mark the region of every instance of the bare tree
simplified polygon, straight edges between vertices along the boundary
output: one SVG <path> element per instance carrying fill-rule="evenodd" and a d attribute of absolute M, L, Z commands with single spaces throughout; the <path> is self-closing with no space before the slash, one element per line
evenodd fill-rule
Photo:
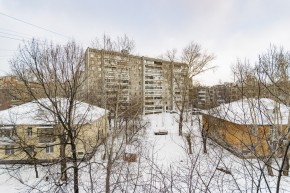
<path fill-rule="evenodd" d="M 202 50 L 201 46 L 194 42 L 190 42 L 182 51 L 182 53 L 179 59 L 176 56 L 176 50 L 171 50 L 166 52 L 166 57 L 170 60 L 172 68 L 172 77 L 173 84 L 172 82 L 173 87 L 172 94 L 174 102 L 175 100 L 175 105 L 179 112 L 179 135 L 181 136 L 182 134 L 183 120 L 185 109 L 188 108 L 189 102 L 189 90 L 192 86 L 192 82 L 194 77 L 204 72 L 213 68 L 210 63 L 214 58 L 213 54 L 208 54 Z M 176 63 L 175 60 L 181 60 L 181 63 Z"/>
<path fill-rule="evenodd" d="M 84 122 L 87 109 L 84 109 L 84 115 L 76 118 L 75 113 L 77 104 L 77 100 L 81 100 L 83 96 L 82 90 L 85 79 L 83 71 L 84 71 L 84 53 L 82 48 L 74 42 L 72 41 L 63 46 L 34 39 L 33 39 L 19 48 L 19 52 L 17 56 L 10 61 L 13 76 L 14 74 L 23 84 L 23 88 L 17 91 L 24 93 L 29 96 L 43 109 L 51 114 L 54 118 L 55 122 L 54 124 L 58 126 L 57 133 L 60 143 L 60 152 L 61 178 L 63 181 L 67 181 L 67 171 L 72 168 L 73 172 L 74 192 L 79 192 L 79 167 L 77 151 L 77 142 L 81 126 Z M 67 167 L 67 162 L 66 153 L 67 146 L 71 151 L 71 160 L 73 164 L 71 167 Z M 64 103 L 58 99 L 62 97 L 66 99 L 65 105 Z M 47 98 L 49 103 L 43 102 L 42 97 Z"/>
<path fill-rule="evenodd" d="M 270 146 L 276 146 L 272 155 L 277 156 L 277 152 L 274 151 L 279 150 L 282 158 L 282 161 L 278 168 L 278 172 L 277 185 L 276 192 L 279 192 L 279 189 L 282 175 L 289 175 L 289 156 L 288 150 L 290 145 L 289 142 L 289 130 L 285 131 L 278 120 L 284 115 L 280 114 L 279 109 L 281 108 L 278 104 L 281 103 L 289 105 L 289 81 L 290 57 L 290 53 L 282 48 L 278 48 L 275 46 L 271 45 L 267 52 L 262 54 L 259 58 L 259 62 L 256 66 L 256 75 L 264 89 L 266 94 L 271 98 L 278 102 L 277 104 L 276 111 L 275 119 L 278 119 L 275 123 L 277 125 L 275 129 L 277 134 L 275 138 L 270 139 Z"/>
<path fill-rule="evenodd" d="M 125 167 L 126 163 L 123 160 L 127 146 L 140 147 L 140 136 L 146 125 L 141 119 L 142 107 L 140 98 L 131 94 L 130 89 L 132 80 L 130 68 L 132 68 L 132 61 L 133 57 L 129 54 L 134 50 L 135 46 L 134 41 L 125 35 L 115 40 L 108 35 L 104 35 L 102 39 L 96 39 L 93 43 L 93 46 L 96 53 L 95 58 L 100 57 L 98 68 L 102 69 L 100 73 L 92 72 L 92 76 L 89 76 L 89 79 L 102 74 L 102 77 L 100 77 L 89 91 L 94 93 L 94 89 L 97 85 L 103 88 L 97 91 L 101 98 L 97 98 L 95 94 L 88 94 L 93 97 L 86 99 L 94 104 L 95 103 L 100 105 L 110 110 L 110 115 L 109 119 L 110 129 L 107 137 L 103 144 L 104 151 L 102 158 L 105 163 L 104 170 L 105 170 L 104 174 L 105 178 L 104 183 L 104 192 L 113 192 L 120 188 L 124 188 L 124 184 L 121 180 L 127 180 L 126 183 L 129 184 L 135 181 L 129 177 L 123 175 L 124 171 L 124 168 L 131 168 L 129 167 Z M 119 171 L 121 173 L 116 173 L 115 171 Z M 138 179 L 139 174 L 137 176 Z"/>
<path fill-rule="evenodd" d="M 208 137 L 244 160 L 244 167 L 253 180 L 252 189 L 258 191 L 264 187 L 270 192 L 274 190 L 278 192 L 282 190 L 280 186 L 282 179 L 282 175 L 288 175 L 289 171 L 289 160 L 288 156 L 289 140 L 289 120 L 287 123 L 289 113 L 285 104 L 289 104 L 287 95 L 289 94 L 289 53 L 272 45 L 267 52 L 260 55 L 257 64 L 251 66 L 246 60 L 243 64 L 240 60 L 234 68 L 234 76 L 241 96 L 241 100 L 236 102 L 237 104 L 231 107 L 229 103 L 210 110 L 208 119 L 202 121 L 207 125 L 202 126 L 207 129 Z M 278 181 L 275 185 L 271 184 L 271 179 L 267 175 L 272 176 Z M 223 120 L 230 120 L 235 120 L 235 123 L 230 123 Z M 237 119 L 242 121 L 236 124 Z M 253 174 L 248 171 L 255 171 Z M 250 123 L 246 121 L 246 117 Z M 247 159 L 250 158 L 255 161 Z"/>
<path fill-rule="evenodd" d="M 94 38 L 96 39 L 92 41 L 92 47 L 96 48 L 96 49 L 109 51 L 124 52 L 127 54 L 131 53 L 134 51 L 135 47 L 135 42 L 134 40 L 130 38 L 125 34 L 123 36 L 119 36 L 115 39 L 113 39 L 110 35 L 104 34 L 102 38 Z"/>

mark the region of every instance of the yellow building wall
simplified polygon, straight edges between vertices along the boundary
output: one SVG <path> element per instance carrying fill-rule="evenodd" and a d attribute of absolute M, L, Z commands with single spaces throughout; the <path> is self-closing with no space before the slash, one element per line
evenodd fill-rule
<path fill-rule="evenodd" d="M 39 143 L 39 138 L 37 134 L 37 132 L 38 128 L 43 126 L 27 125 L 20 125 L 16 126 L 16 131 L 13 138 L 13 142 L 9 145 L 13 145 L 14 149 L 14 154 L 9 155 L 5 155 L 5 146 L 7 145 L 1 144 L 0 147 L 0 159 L 15 160 L 23 160 L 31 158 L 34 156 L 29 154 L 24 151 L 24 149 L 26 149 L 28 145 L 29 146 L 34 146 L 34 149 L 35 153 L 34 158 L 39 159 L 51 159 L 58 158 L 59 156 L 59 147 L 58 145 L 54 145 L 54 152 L 52 153 L 46 153 L 46 147 L 51 144 L 49 144 Z M 28 127 L 32 128 L 32 135 L 28 136 L 26 131 Z M 59 140 L 56 136 L 56 141 L 52 144 L 59 144 Z"/>
<path fill-rule="evenodd" d="M 92 153 L 97 144 L 101 143 L 102 140 L 106 137 L 108 124 L 107 122 L 107 118 L 108 117 L 104 116 L 99 119 L 91 124 L 87 124 L 83 126 L 80 130 L 78 137 L 77 144 L 77 152 L 90 153 Z"/>
<path fill-rule="evenodd" d="M 270 125 L 256 125 L 258 126 L 250 125 L 243 125 L 237 124 L 221 119 L 208 115 L 203 114 L 202 117 L 203 128 L 208 132 L 209 136 L 216 140 L 218 142 L 224 145 L 233 150 L 237 153 L 241 153 L 244 151 L 249 151 L 244 157 L 262 157 L 267 156 L 271 153 L 270 148 Z M 288 126 L 284 125 L 278 128 L 280 134 L 286 134 Z"/>
<path fill-rule="evenodd" d="M 29 156 L 24 150 L 26 146 L 34 146 L 34 152 L 35 150 L 34 158 L 39 160 L 54 159 L 58 159 L 60 154 L 60 142 L 59 138 L 55 135 L 55 141 L 52 143 L 39 143 L 39 138 L 37 132 L 38 128 L 45 126 L 25 125 L 18 125 L 15 132 L 14 137 L 13 143 L 10 144 L 14 146 L 14 154 L 9 155 L 5 155 L 5 146 L 10 143 L 4 144 L 0 144 L 0 160 L 25 160 L 33 158 L 33 156 Z M 83 154 L 80 153 L 79 156 L 82 157 L 86 153 L 91 153 L 96 145 L 101 142 L 101 140 L 105 138 L 107 133 L 107 125 L 108 127 L 107 119 L 107 115 L 102 117 L 90 124 L 86 124 L 81 126 L 77 129 L 77 141 L 76 139 L 77 147 L 77 152 L 82 152 Z M 70 145 L 68 144 L 66 147 L 66 156 L 70 158 L 71 154 Z M 53 145 L 53 152 L 49 153 L 46 152 L 46 147 Z M 32 135 L 30 136 L 27 135 L 27 129 L 28 127 L 32 128 Z"/>

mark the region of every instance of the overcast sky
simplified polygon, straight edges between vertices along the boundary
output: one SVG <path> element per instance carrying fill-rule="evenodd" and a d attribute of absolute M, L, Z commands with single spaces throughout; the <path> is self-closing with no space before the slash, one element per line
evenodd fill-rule
<path fill-rule="evenodd" d="M 175 48 L 180 51 L 187 44 L 191 41 L 198 43 L 209 53 L 213 53 L 216 57 L 212 64 L 217 66 L 217 70 L 202 75 L 198 79 L 202 84 L 209 85 L 216 84 L 220 81 L 232 81 L 231 66 L 236 63 L 237 58 L 243 59 L 247 58 L 254 63 L 258 55 L 266 51 L 271 44 L 281 46 L 290 51 L 290 0 L 176 0 L 58 0 L 0 0 L 0 76 L 9 72 L 9 65 L 8 61 L 15 53 L 23 37 L 27 40 L 34 37 L 51 40 L 57 43 L 64 43 L 72 38 L 81 44 L 85 48 L 91 45 L 91 41 L 105 33 L 114 37 L 126 34 L 136 41 L 135 53 L 141 55 L 155 57 L 165 53 L 169 49 Z M 57 33 L 50 32 L 16 20 L 11 18 L 12 17 L 35 25 Z"/>

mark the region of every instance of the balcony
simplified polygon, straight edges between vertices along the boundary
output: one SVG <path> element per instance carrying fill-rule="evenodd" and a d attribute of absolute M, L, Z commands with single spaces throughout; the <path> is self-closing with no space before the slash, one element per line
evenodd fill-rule
<path fill-rule="evenodd" d="M 160 92 L 152 90 L 150 93 L 150 91 L 146 91 L 145 93 L 146 97 L 148 95 L 154 95 L 155 96 L 156 95 L 161 96 L 162 95 L 162 91 Z"/>
<path fill-rule="evenodd" d="M 41 135 L 39 137 L 39 143 L 51 143 L 55 142 L 55 136 Z"/>
<path fill-rule="evenodd" d="M 44 127 L 42 128 L 43 127 L 37 129 L 38 142 L 41 143 L 52 143 L 54 142 L 56 138 L 53 127 Z"/>
<path fill-rule="evenodd" d="M 0 144 L 3 145 L 7 145 L 13 143 L 13 142 L 15 138 L 15 127 L 13 126 L 3 126 L 5 127 L 0 127 Z"/>

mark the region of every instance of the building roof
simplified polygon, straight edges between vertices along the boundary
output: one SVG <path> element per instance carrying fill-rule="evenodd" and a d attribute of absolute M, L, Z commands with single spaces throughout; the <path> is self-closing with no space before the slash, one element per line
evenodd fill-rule
<path fill-rule="evenodd" d="M 125 148 L 125 153 L 132 154 L 136 154 L 138 151 L 136 146 L 134 145 L 129 145 L 127 144 Z"/>
<path fill-rule="evenodd" d="M 47 98 L 43 98 L 36 101 L 34 101 L 27 103 L 1 111 L 0 112 L 0 125 L 54 125 L 56 122 L 56 117 L 53 112 L 45 108 L 53 109 L 52 102 Z M 78 101 L 75 101 L 73 113 L 73 124 L 83 124 L 90 123 L 96 120 L 102 116 L 106 113 L 105 109 L 82 102 Z M 60 114 L 66 121 L 66 110 L 69 105 L 69 100 L 65 98 L 56 98 L 52 100 L 58 103 L 57 104 Z"/>
<path fill-rule="evenodd" d="M 107 54 L 111 54 L 122 55 L 128 57 L 139 59 L 149 60 L 150 61 L 154 61 L 152 60 L 164 63 L 171 63 L 170 61 L 165 59 L 159 58 L 154 58 L 146 56 L 133 55 L 129 53 L 124 55 L 124 53 L 117 51 L 106 50 L 93 48 L 88 47 L 86 50 L 86 52 L 94 52 Z M 186 65 L 187 64 L 180 62 L 182 61 L 174 61 L 174 64 Z"/>
<path fill-rule="evenodd" d="M 258 98 L 244 99 L 246 98 L 233 102 L 225 104 L 221 104 L 221 105 L 215 108 L 203 111 L 203 113 L 238 124 L 251 125 L 269 125 L 278 124 L 287 125 L 288 123 L 289 112 L 290 108 L 283 104 L 279 103 L 267 98 L 262 98 L 256 99 Z"/>

